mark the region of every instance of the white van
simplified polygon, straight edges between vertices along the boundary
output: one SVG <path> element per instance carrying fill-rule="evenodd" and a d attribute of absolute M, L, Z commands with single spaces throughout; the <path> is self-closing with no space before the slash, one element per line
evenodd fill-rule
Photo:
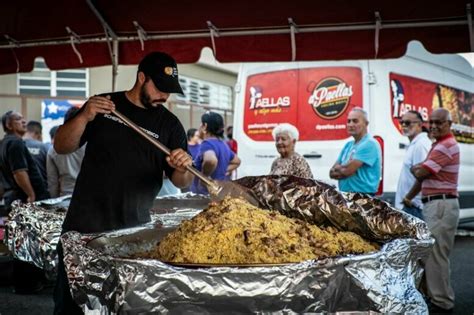
<path fill-rule="evenodd" d="M 398 119 L 407 110 L 418 110 L 427 121 L 432 110 L 441 106 L 447 108 L 453 116 L 453 130 L 461 150 L 461 164 L 459 182 L 461 208 L 474 208 L 474 75 L 472 66 L 462 57 L 455 55 L 433 55 L 427 52 L 419 42 L 410 42 L 405 56 L 398 59 L 309 62 L 242 64 L 237 84 L 234 120 L 234 135 L 239 147 L 238 154 L 242 161 L 238 173 L 238 177 L 269 174 L 271 164 L 278 154 L 271 133 L 273 128 L 280 123 L 287 122 L 296 126 L 301 134 L 295 150 L 308 160 L 316 179 L 338 184 L 329 178 L 329 170 L 336 160 L 344 144 L 350 140 L 346 130 L 347 115 L 352 107 L 363 107 L 369 114 L 369 132 L 380 139 L 383 149 L 382 198 L 393 201 L 408 139 L 402 135 Z"/>

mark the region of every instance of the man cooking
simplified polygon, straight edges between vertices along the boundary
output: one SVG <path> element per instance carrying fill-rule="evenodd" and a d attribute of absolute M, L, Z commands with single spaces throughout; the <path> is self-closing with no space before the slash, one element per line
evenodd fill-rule
<path fill-rule="evenodd" d="M 187 153 L 187 141 L 185 131 L 178 118 L 161 105 L 166 102 L 171 93 L 183 93 L 179 83 L 177 66 L 173 57 L 161 52 L 155 52 L 148 55 L 140 62 L 135 83 L 131 90 L 91 97 L 74 117 L 58 129 L 55 137 L 54 148 L 60 154 L 72 153 L 87 142 L 87 147 L 68 211 L 63 226 L 63 233 L 74 230 L 83 233 L 94 233 L 134 226 L 150 221 L 149 210 L 162 185 L 163 170 L 176 187 L 187 187 L 195 177 L 185 168 L 192 165 L 192 159 Z M 82 314 L 81 310 L 71 297 L 66 273 L 64 267 L 62 245 L 58 244 L 58 279 L 54 294 L 55 304 L 55 314 Z M 148 134 L 157 139 L 170 149 L 171 153 L 168 157 L 130 128 L 111 112 L 116 110 L 138 125 Z"/>

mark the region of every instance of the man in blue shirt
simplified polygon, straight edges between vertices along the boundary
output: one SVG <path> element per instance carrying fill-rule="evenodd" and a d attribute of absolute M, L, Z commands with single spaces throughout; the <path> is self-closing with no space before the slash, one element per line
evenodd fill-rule
<path fill-rule="evenodd" d="M 367 132 L 368 122 L 367 114 L 362 108 L 355 108 L 348 114 L 347 128 L 348 132 L 354 139 L 345 144 L 336 162 L 330 171 L 330 177 L 339 181 L 339 190 L 345 192 L 356 192 L 374 195 L 377 191 L 381 174 L 381 151 L 378 142 Z"/>

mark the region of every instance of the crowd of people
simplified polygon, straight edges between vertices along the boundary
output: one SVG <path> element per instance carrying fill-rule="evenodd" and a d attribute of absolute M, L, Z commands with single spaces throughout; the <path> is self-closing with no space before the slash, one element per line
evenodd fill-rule
<path fill-rule="evenodd" d="M 51 143 L 44 143 L 42 137 L 42 126 L 40 122 L 32 120 L 27 122 L 20 113 L 13 111 L 8 111 L 2 115 L 2 124 L 5 135 L 0 142 L 0 168 L 3 205 L 2 214 L 6 215 L 11 209 L 12 201 L 19 200 L 26 202 L 31 202 L 72 194 L 77 176 L 81 165 L 84 149 L 82 148 L 71 154 L 65 155 L 58 155 L 53 147 L 54 139 L 54 132 L 58 126 L 51 128 Z M 14 289 L 17 294 L 24 294 L 35 292 L 42 289 L 45 280 L 42 271 L 30 264 L 14 259 L 13 263 L 14 283 Z M 78 109 L 73 107 L 66 113 L 65 121 L 72 117 Z"/>
<path fill-rule="evenodd" d="M 93 96 L 80 109 L 72 108 L 66 115 L 64 124 L 51 130 L 51 144 L 42 143 L 42 125 L 35 121 L 27 122 L 19 112 L 8 111 L 1 117 L 5 136 L 0 143 L 0 170 L 5 206 L 9 207 L 14 200 L 29 202 L 72 194 L 72 198 L 63 226 L 62 233 L 73 230 L 85 233 L 94 233 L 134 226 L 150 221 L 149 211 L 157 194 L 171 194 L 188 189 L 193 193 L 208 194 L 206 186 L 186 169 L 191 165 L 208 177 L 217 180 L 229 180 L 236 177 L 241 161 L 238 155 L 238 144 L 233 137 L 233 126 L 225 126 L 223 117 L 216 112 L 208 111 L 201 116 L 201 125 L 185 131 L 178 118 L 162 105 L 172 93 L 182 93 L 176 63 L 172 57 L 159 51 L 148 55 L 140 62 L 134 84 L 129 90 Z M 424 264 L 426 279 L 422 288 L 434 306 L 448 311 L 454 307 L 454 294 L 449 281 L 449 254 L 453 247 L 455 231 L 459 215 L 457 180 L 459 169 L 459 149 L 450 129 L 452 120 L 448 111 L 437 108 L 429 119 L 430 136 L 423 127 L 424 121 L 417 111 L 406 112 L 400 121 L 403 133 L 410 141 L 399 178 L 395 207 L 426 221 L 436 241 L 433 252 Z M 376 195 L 381 177 L 381 147 L 368 131 L 369 121 L 367 113 L 362 108 L 353 108 L 348 115 L 347 130 L 352 139 L 345 144 L 329 173 L 330 178 L 337 180 L 340 191 Z M 315 178 L 309 163 L 295 150 L 300 133 L 294 125 L 283 123 L 274 128 L 272 133 L 278 155 L 269 167 L 268 175 L 291 175 L 307 178 Z M 82 313 L 71 298 L 64 266 L 62 245 L 58 244 L 58 280 L 55 292 L 55 314 L 71 314 Z M 15 290 L 19 293 L 34 291 L 41 280 L 37 271 L 19 261 L 15 266 Z M 114 111 L 122 113 L 170 149 L 169 157 L 150 145 L 113 115 Z"/>

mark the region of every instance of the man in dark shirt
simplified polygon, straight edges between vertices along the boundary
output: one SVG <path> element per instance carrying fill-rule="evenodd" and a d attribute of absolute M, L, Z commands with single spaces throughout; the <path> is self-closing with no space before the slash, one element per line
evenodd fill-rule
<path fill-rule="evenodd" d="M 22 138 L 26 131 L 26 122 L 19 112 L 9 111 L 3 115 L 2 120 L 3 128 L 6 134 L 1 147 L 0 158 L 0 163 L 4 179 L 8 187 L 4 195 L 6 206 L 10 206 L 13 201 L 19 199 L 24 202 L 30 202 L 50 198 L 46 188 L 46 184 L 41 175 L 36 163 L 27 148 Z"/>
<path fill-rule="evenodd" d="M 25 143 L 28 150 L 37 164 L 40 174 L 43 178 L 43 179 L 47 184 L 46 160 L 47 154 L 49 147 L 42 142 L 42 126 L 40 122 L 31 120 L 27 123 L 26 128 L 26 132 L 23 137 Z"/>
<path fill-rule="evenodd" d="M 4 201 L 8 212 L 12 202 L 18 199 L 24 202 L 32 202 L 49 198 L 49 194 L 46 188 L 46 184 L 42 178 L 36 164 L 28 150 L 22 138 L 26 131 L 26 122 L 20 113 L 12 111 L 8 111 L 2 117 L 2 122 L 3 128 L 6 134 L 2 142 L 0 154 L 0 166 L 5 186 Z M 13 265 L 13 278 L 15 293 L 22 294 L 29 294 L 41 290 L 44 277 L 42 270 L 26 262 L 14 258 Z"/>
<path fill-rule="evenodd" d="M 84 233 L 93 233 L 135 226 L 150 221 L 149 210 L 162 185 L 163 171 L 176 187 L 187 187 L 194 177 L 185 167 L 192 165 L 192 158 L 186 153 L 187 143 L 185 131 L 178 119 L 162 105 L 168 98 L 171 93 L 183 93 L 179 84 L 177 65 L 172 57 L 164 53 L 156 52 L 148 55 L 140 62 L 135 83 L 131 90 L 91 97 L 76 115 L 57 130 L 54 143 L 55 150 L 60 154 L 70 153 L 87 143 L 85 154 L 69 208 L 63 226 L 63 232 L 74 230 Z M 59 263 L 58 268 L 58 280 L 55 292 L 55 314 L 78 314 L 83 313 L 71 297 L 63 262 L 62 245 L 58 244 Z M 168 157 L 130 128 L 111 112 L 115 109 L 130 119 L 151 136 L 156 138 L 170 149 L 171 153 Z"/>

